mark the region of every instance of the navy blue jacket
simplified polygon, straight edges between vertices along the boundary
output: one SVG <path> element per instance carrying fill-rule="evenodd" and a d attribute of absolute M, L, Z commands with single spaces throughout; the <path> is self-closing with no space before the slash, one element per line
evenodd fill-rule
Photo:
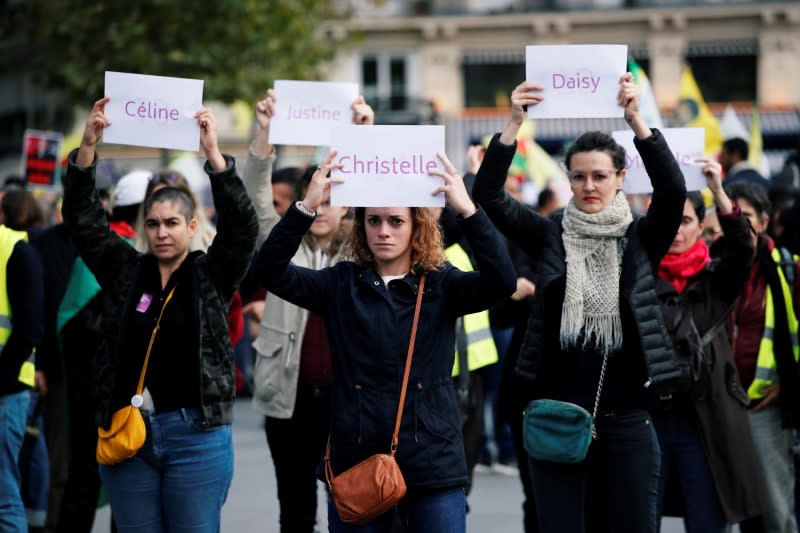
<path fill-rule="evenodd" d="M 314 220 L 292 207 L 272 231 L 257 256 L 254 267 L 256 279 L 269 291 L 292 303 L 324 316 L 331 350 L 334 376 L 331 412 L 331 454 L 333 470 L 337 475 L 370 455 L 389 451 L 394 427 L 418 286 L 418 277 L 411 273 L 386 285 L 372 266 L 345 261 L 319 271 L 295 266 L 289 263 Z M 428 273 L 425 288 L 396 457 L 409 488 L 441 488 L 465 485 L 468 481 L 458 408 L 451 377 L 454 361 L 455 321 L 458 316 L 483 310 L 501 301 L 515 290 L 516 276 L 507 251 L 485 213 L 480 211 L 459 223 L 473 248 L 479 272 L 462 272 L 448 263 L 440 270 Z"/>

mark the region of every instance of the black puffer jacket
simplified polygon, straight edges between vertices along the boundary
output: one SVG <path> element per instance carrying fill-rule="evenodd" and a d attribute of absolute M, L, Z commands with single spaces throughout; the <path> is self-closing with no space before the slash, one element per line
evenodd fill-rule
<path fill-rule="evenodd" d="M 667 251 L 680 224 L 686 195 L 683 176 L 662 134 L 654 128 L 652 136 L 645 140 L 634 139 L 654 188 L 651 205 L 646 216 L 636 218 L 627 231 L 620 284 L 620 306 L 623 328 L 623 348 L 610 358 L 600 409 L 625 408 L 647 408 L 649 399 L 645 387 L 666 388 L 681 376 L 672 356 L 672 348 L 655 291 L 655 273 L 663 256 Z M 496 135 L 488 149 L 474 186 L 473 197 L 485 210 L 499 230 L 529 254 L 537 265 L 536 282 L 537 290 L 516 371 L 519 376 L 535 386 L 529 388 L 530 397 L 544 397 L 576 403 L 592 410 L 603 357 L 589 349 L 561 350 L 559 341 L 560 321 L 566 281 L 566 265 L 560 213 L 546 219 L 509 197 L 502 189 L 516 146 L 503 145 Z"/>
<path fill-rule="evenodd" d="M 231 423 L 235 389 L 232 350 L 228 333 L 227 314 L 228 306 L 251 261 L 258 229 L 255 211 L 236 172 L 234 160 L 226 155 L 227 168 L 216 173 L 206 164 L 218 218 L 217 235 L 207 253 L 197 252 L 190 254 L 185 261 L 192 261 L 193 290 L 198 296 L 199 347 L 201 405 L 206 425 L 211 426 Z M 63 208 L 65 224 L 82 258 L 97 279 L 105 294 L 101 334 L 95 356 L 94 376 L 97 398 L 97 424 L 108 428 L 113 413 L 110 406 L 116 379 L 120 347 L 126 340 L 125 316 L 133 297 L 133 291 L 147 255 L 141 254 L 110 230 L 94 184 L 95 161 L 90 167 L 83 169 L 75 165 L 76 150 L 69 155 L 69 165 L 64 181 L 64 201 Z"/>

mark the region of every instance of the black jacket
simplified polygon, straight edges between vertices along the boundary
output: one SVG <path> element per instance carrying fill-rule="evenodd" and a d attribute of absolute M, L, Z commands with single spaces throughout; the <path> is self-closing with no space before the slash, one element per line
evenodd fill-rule
<path fill-rule="evenodd" d="M 323 315 L 329 339 L 334 373 L 331 412 L 331 456 L 334 473 L 338 474 L 373 454 L 389 452 L 399 399 L 418 285 L 418 277 L 410 273 L 385 285 L 372 266 L 343 261 L 327 269 L 313 270 L 294 266 L 289 263 L 313 221 L 292 206 L 272 231 L 257 256 L 254 267 L 256 278 L 269 291 L 294 304 Z M 485 214 L 480 210 L 474 215 L 461 221 L 461 226 L 471 246 L 480 271 L 462 272 L 448 263 L 440 270 L 428 273 L 422 304 L 406 400 L 401 423 L 397 460 L 409 488 L 440 488 L 466 485 L 468 481 L 458 407 L 451 375 L 454 362 L 456 317 L 486 309 L 513 292 L 516 284 L 515 274 L 506 250 Z M 275 345 L 276 357 L 289 341 L 276 332 L 274 337 L 263 340 Z"/>
<path fill-rule="evenodd" d="M 727 331 L 723 327 L 704 349 L 704 356 L 709 368 L 710 383 L 706 391 L 689 406 L 688 399 L 676 397 L 659 405 L 658 409 L 674 409 L 696 419 L 696 424 L 723 512 L 729 523 L 736 523 L 759 514 L 766 508 L 766 493 L 761 464 L 754 444 L 746 409 L 749 399 L 739 380 Z M 680 312 L 690 311 L 699 335 L 703 335 L 725 316 L 726 312 L 739 297 L 750 273 L 754 252 L 748 220 L 741 214 L 735 218 L 719 216 L 724 235 L 712 248 L 717 256 L 706 268 L 691 279 L 683 292 L 679 296 L 674 287 L 662 279 L 657 280 L 657 290 L 669 328 L 676 323 Z"/>
<path fill-rule="evenodd" d="M 207 253 L 196 252 L 189 255 L 185 261 L 192 261 L 193 290 L 197 296 L 196 303 L 199 337 L 200 375 L 186 378 L 200 381 L 201 405 L 206 425 L 211 426 L 231 423 L 235 389 L 232 350 L 228 333 L 227 308 L 252 259 L 258 227 L 254 209 L 236 172 L 234 160 L 226 155 L 227 168 L 215 173 L 206 162 L 205 170 L 209 176 L 218 218 L 217 235 Z M 120 347 L 126 340 L 125 317 L 135 296 L 133 292 L 147 254 L 140 254 L 121 238 L 109 230 L 105 214 L 94 186 L 95 161 L 90 167 L 83 169 L 75 165 L 76 150 L 69 155 L 69 165 L 64 181 L 64 221 L 81 257 L 95 276 L 105 294 L 101 337 L 95 361 L 95 383 L 98 402 L 96 416 L 98 425 L 108 427 L 113 413 L 110 405 L 115 384 Z"/>
<path fill-rule="evenodd" d="M 686 195 L 683 176 L 662 134 L 653 129 L 653 135 L 645 140 L 634 139 L 654 188 L 651 205 L 646 216 L 636 218 L 627 231 L 620 284 L 620 306 L 623 329 L 623 348 L 609 360 L 601 408 L 642 408 L 647 406 L 646 387 L 665 388 L 680 377 L 655 291 L 655 274 L 662 258 L 668 249 L 680 224 Z M 537 290 L 516 371 L 519 376 L 536 386 L 530 388 L 531 397 L 546 397 L 573 402 L 592 410 L 603 356 L 586 349 L 561 350 L 559 341 L 560 321 L 565 289 L 566 265 L 560 212 L 546 219 L 504 194 L 503 183 L 516 146 L 499 143 L 499 136 L 494 136 L 479 171 L 473 193 L 474 198 L 486 211 L 499 230 L 527 252 L 537 266 L 536 282 Z"/>

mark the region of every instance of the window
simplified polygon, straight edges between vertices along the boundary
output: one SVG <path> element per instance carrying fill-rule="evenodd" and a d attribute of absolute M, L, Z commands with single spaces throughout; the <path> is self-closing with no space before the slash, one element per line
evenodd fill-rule
<path fill-rule="evenodd" d="M 464 63 L 463 68 L 465 95 L 465 107 L 497 107 L 510 106 L 510 95 L 513 88 L 526 79 L 524 59 L 522 62 L 489 63 Z"/>
<path fill-rule="evenodd" d="M 396 110 L 403 110 L 407 108 L 410 94 L 410 84 L 409 60 L 405 55 L 384 53 L 364 55 L 361 61 L 361 74 L 364 96 L 368 103 L 375 109 Z"/>
<path fill-rule="evenodd" d="M 709 102 L 752 101 L 757 98 L 757 81 L 758 45 L 756 41 L 693 42 L 689 44 L 686 61 L 691 68 L 704 99 Z"/>

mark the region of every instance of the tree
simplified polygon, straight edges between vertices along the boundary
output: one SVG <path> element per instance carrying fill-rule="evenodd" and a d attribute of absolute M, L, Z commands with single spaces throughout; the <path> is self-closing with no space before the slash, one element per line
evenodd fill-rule
<path fill-rule="evenodd" d="M 0 11 L 3 40 L 0 44 L 0 64 L 6 73 L 32 76 L 35 83 L 56 93 L 65 105 L 86 105 L 103 95 L 104 71 L 114 71 L 204 79 L 204 99 L 230 102 L 238 98 L 252 101 L 277 79 L 314 79 L 318 74 L 318 65 L 332 57 L 337 43 L 317 32 L 322 23 L 331 20 L 334 13 L 330 0 L 223 0 L 215 1 L 179 0 L 142 0 L 134 2 L 66 0 L 10 0 Z"/>

